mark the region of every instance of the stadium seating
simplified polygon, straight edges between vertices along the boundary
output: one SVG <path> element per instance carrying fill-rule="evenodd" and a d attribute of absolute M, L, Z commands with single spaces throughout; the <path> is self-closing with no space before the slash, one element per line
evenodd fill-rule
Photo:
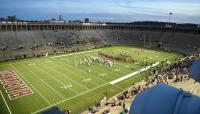
<path fill-rule="evenodd" d="M 134 30 L 100 30 L 95 30 L 56 30 L 34 31 L 0 31 L 0 41 L 1 48 L 0 52 L 2 53 L 0 56 L 0 61 L 8 60 L 13 59 L 19 58 L 30 57 L 40 55 L 45 55 L 48 51 L 48 53 L 63 52 L 68 51 L 74 49 L 87 47 L 87 48 L 91 47 L 92 48 L 99 45 L 118 44 L 136 44 L 150 46 L 150 42 L 153 47 L 158 46 L 158 43 L 161 43 L 161 47 L 164 48 L 181 52 L 188 55 L 196 52 L 200 46 L 199 41 L 200 34 L 183 33 L 169 32 L 148 31 Z"/>
<path fill-rule="evenodd" d="M 193 79 L 189 79 L 189 69 L 193 68 L 194 67 L 189 68 L 193 63 L 195 66 L 195 75 L 199 73 L 196 69 L 199 64 L 199 59 L 200 55 L 199 54 L 195 54 L 193 55 L 187 56 L 183 59 L 174 63 L 168 65 L 165 69 L 161 68 L 154 68 L 150 70 L 152 71 L 156 69 L 157 73 L 151 72 L 151 76 L 150 76 L 135 84 L 131 87 L 130 88 L 111 98 L 107 99 L 101 104 L 102 108 L 98 108 L 98 112 L 95 114 L 106 114 L 108 113 L 104 113 L 107 109 L 111 113 L 125 113 L 127 109 L 129 111 L 132 100 L 136 97 L 136 101 L 133 102 L 134 106 L 135 109 L 130 112 L 130 114 L 135 113 L 141 114 L 145 114 L 151 111 L 151 113 L 155 113 L 178 114 L 198 114 L 200 110 L 199 110 L 198 106 L 200 105 L 199 102 L 195 102 L 200 100 L 200 84 L 195 82 Z M 122 103 L 120 102 L 124 102 L 126 104 L 124 109 Z M 159 84 L 158 86 L 154 86 L 158 83 L 166 83 L 164 84 Z M 81 114 L 86 114 L 89 112 L 87 111 L 86 111 Z M 157 99 L 157 95 L 158 95 L 160 100 L 155 100 Z M 179 101 L 176 101 L 176 97 L 178 97 Z M 154 106 L 151 106 L 152 101 L 154 104 Z M 135 96 L 139 95 L 139 99 Z M 178 109 L 174 109 L 175 106 Z M 145 101 L 145 104 L 142 102 Z M 147 97 L 149 98 L 147 101 Z M 113 107 L 113 103 L 115 104 Z M 145 111 L 141 110 L 145 109 Z M 153 86 L 155 87 L 151 88 Z M 193 104 L 196 103 L 196 105 Z M 172 86 L 167 86 L 170 85 Z M 184 90 L 185 92 L 182 91 Z M 142 92 L 145 91 L 144 93 Z M 178 102 L 180 103 L 175 103 Z M 189 104 L 192 103 L 191 105 Z"/>

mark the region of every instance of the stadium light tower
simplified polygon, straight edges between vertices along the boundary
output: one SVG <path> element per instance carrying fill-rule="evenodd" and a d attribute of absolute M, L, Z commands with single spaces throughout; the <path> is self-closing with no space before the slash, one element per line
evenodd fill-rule
<path fill-rule="evenodd" d="M 144 42 L 144 48 L 146 44 L 146 38 L 144 33 L 144 40 L 143 38 Z"/>
<path fill-rule="evenodd" d="M 169 21 L 168 25 L 170 28 L 171 16 L 171 15 L 174 13 L 170 12 L 169 15 Z"/>
<path fill-rule="evenodd" d="M 150 42 L 150 49 L 152 46 L 151 35 L 150 33 L 150 39 L 149 37 L 150 41 L 149 44 Z"/>

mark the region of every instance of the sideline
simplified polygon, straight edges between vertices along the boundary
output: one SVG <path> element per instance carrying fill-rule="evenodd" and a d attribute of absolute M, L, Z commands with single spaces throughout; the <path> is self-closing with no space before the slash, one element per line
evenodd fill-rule
<path fill-rule="evenodd" d="M 21 78 L 25 80 L 30 86 L 31 87 L 38 93 L 40 97 L 44 99 L 50 106 L 51 104 L 39 91 L 26 79 L 25 78 L 12 64 L 10 64 L 11 68 L 16 71 L 16 73 L 20 74 L 18 75 L 22 77 Z"/>
<path fill-rule="evenodd" d="M 81 93 L 72 97 L 69 98 L 58 102 L 54 104 L 39 110 L 32 113 L 30 114 L 35 114 L 50 108 L 53 106 L 55 106 L 59 104 L 72 99 L 87 93 L 95 90 L 104 86 L 108 84 L 109 83 L 105 83 L 92 89 Z"/>
<path fill-rule="evenodd" d="M 8 107 L 9 114 L 13 114 L 12 113 L 4 97 L 1 91 L 0 90 L 1 97 L 2 95 L 3 101 L 5 102 L 7 109 Z"/>
<path fill-rule="evenodd" d="M 39 110 L 32 113 L 30 114 L 35 114 L 44 110 L 52 107 L 53 106 L 57 105 L 64 102 L 77 97 L 79 96 L 95 90 L 108 84 L 110 84 L 114 85 L 114 84 L 124 80 L 135 75 L 137 75 L 137 74 L 147 70 L 152 67 L 158 66 L 157 65 L 161 62 L 157 62 L 151 66 L 149 66 L 145 68 L 143 68 L 137 71 L 127 75 L 121 78 L 115 80 L 108 83 L 103 84 L 92 89 L 84 92 L 82 93 L 69 98 L 61 101 L 49 106 Z"/>
<path fill-rule="evenodd" d="M 148 70 L 149 69 L 156 66 L 160 64 L 160 62 L 158 62 L 154 63 L 152 66 L 148 66 L 144 68 L 143 68 L 132 73 L 117 79 L 110 82 L 109 83 L 113 85 L 117 83 L 127 79 L 141 73 Z"/>
<path fill-rule="evenodd" d="M 148 70 L 149 69 L 156 66 L 160 64 L 161 61 L 166 60 L 170 58 L 174 57 L 174 55 L 172 56 L 170 56 L 164 59 L 157 62 L 150 66 L 148 66 L 139 70 L 127 75 L 117 79 L 110 82 L 109 83 L 113 85 L 124 80 L 125 80 L 138 74 Z"/>
<path fill-rule="evenodd" d="M 87 53 L 101 51 L 99 50 L 91 50 L 93 51 L 88 51 L 80 52 L 69 54 L 62 55 L 58 56 L 50 57 L 51 58 L 57 58 L 67 56 L 74 55 Z"/>
<path fill-rule="evenodd" d="M 95 90 L 108 84 L 111 84 L 112 82 L 112 86 L 113 85 L 121 81 L 122 81 L 122 79 L 120 78 L 118 79 L 117 79 L 113 81 L 103 84 L 92 89 L 81 93 L 79 94 L 64 100 L 58 102 L 54 104 L 44 108 L 36 111 L 30 114 L 35 114 L 50 108 L 53 106 L 55 106 L 59 104 L 72 99 L 87 93 Z M 127 78 L 126 79 L 135 75 L 139 73 L 141 73 L 147 70 L 160 64 L 160 61 L 155 63 L 151 66 L 148 66 L 137 71 L 127 75 L 123 77 L 122 76 L 123 80 L 124 80 L 126 80 L 123 78 Z M 175 56 L 171 56 L 169 57 L 162 60 L 165 60 L 173 57 Z M 95 50 L 93 51 L 98 51 L 96 50 Z M 119 79 L 120 81 L 118 81 Z"/>

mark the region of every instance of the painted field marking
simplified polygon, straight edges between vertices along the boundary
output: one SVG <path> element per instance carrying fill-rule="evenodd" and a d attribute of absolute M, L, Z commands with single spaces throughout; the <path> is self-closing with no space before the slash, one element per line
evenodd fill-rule
<path fill-rule="evenodd" d="M 53 61 L 45 61 L 45 63 L 49 63 Z"/>
<path fill-rule="evenodd" d="M 113 71 L 118 72 L 116 71 L 120 71 L 120 69 L 114 69 Z"/>
<path fill-rule="evenodd" d="M 160 61 L 155 63 L 151 66 L 146 66 L 148 67 L 143 68 L 132 73 L 117 79 L 110 82 L 109 83 L 113 85 L 117 83 L 127 79 L 141 73 L 148 70 L 149 69 L 158 65 L 159 65 L 160 62 L 167 59 L 174 57 L 174 55 L 169 57 L 168 57 Z"/>
<path fill-rule="evenodd" d="M 15 81 L 12 81 L 14 82 L 16 82 L 14 83 L 18 85 L 14 85 L 9 87 L 10 86 L 6 87 L 5 85 L 7 85 L 3 82 L 4 80 L 3 78 L 2 81 L 0 80 L 1 83 L 2 82 L 3 87 L 7 94 L 10 100 L 14 100 L 18 98 L 30 95 L 34 93 L 28 85 L 23 81 L 21 77 L 19 77 L 19 76 L 14 70 L 12 71 L 7 71 L 5 72 L 9 73 L 10 77 L 12 74 L 12 78 L 9 79 L 12 79 L 10 80 L 7 81 L 11 81 L 11 83 L 13 78 Z M 22 90 L 22 92 L 26 92 L 28 91 L 32 93 L 24 93 L 23 95 L 19 95 L 19 97 L 17 94 L 17 92 L 21 92 L 20 91 L 16 91 L 20 88 L 20 90 Z M 15 94 L 15 95 L 13 95 L 14 97 L 16 94 L 18 96 L 15 96 L 17 97 L 13 98 L 12 97 L 12 94 Z M 27 91 L 24 91 L 25 90 Z"/>
<path fill-rule="evenodd" d="M 90 75 L 93 77 L 102 81 L 107 82 L 109 82 L 107 80 L 100 78 L 97 76 Z M 116 87 L 121 90 L 124 89 L 118 86 L 114 85 Z M 104 73 L 104 69 L 101 67 L 99 67 L 99 71 L 101 69 Z M 95 70 L 92 71 L 95 72 L 97 74 L 101 73 L 103 72 L 98 72 Z M 87 72 L 81 69 L 77 69 L 83 72 L 84 73 L 85 73 Z M 81 67 L 83 67 L 82 65 Z M 108 76 L 108 78 L 109 78 L 109 77 Z"/>
<path fill-rule="evenodd" d="M 59 104 L 65 102 L 69 100 L 77 97 L 87 93 L 95 90 L 106 85 L 112 83 L 110 82 L 108 83 L 106 83 L 96 87 L 90 90 L 86 91 L 74 96 L 67 99 L 61 101 L 49 106 L 39 110 L 32 113 L 30 114 L 35 114 L 44 110 L 51 108 L 51 107 Z M 167 58 L 165 59 L 168 59 L 173 57 L 175 56 L 171 56 Z M 151 66 L 153 67 L 157 66 L 156 65 L 156 62 L 154 65 Z M 148 67 L 144 68 L 143 69 L 146 69 L 150 67 L 149 65 Z M 157 62 L 158 65 L 160 63 L 158 62 Z M 138 71 L 142 70 L 141 69 L 139 70 Z M 163 60 L 165 60 L 164 58 Z M 132 72 L 131 74 L 133 74 Z M 101 80 L 103 80 L 102 78 Z"/>
<path fill-rule="evenodd" d="M 88 51 L 80 52 L 69 54 L 57 56 L 51 57 L 49 58 L 57 58 L 67 56 L 74 55 L 87 53 L 101 51 L 99 50 L 91 50 L 93 51 Z"/>
<path fill-rule="evenodd" d="M 35 114 L 50 108 L 59 104 L 67 101 L 82 95 L 90 92 L 95 90 L 108 84 L 109 83 L 104 83 L 106 84 L 103 84 L 94 88 L 90 90 L 88 90 L 79 94 L 69 98 L 61 101 L 49 106 L 39 110 L 32 113 L 30 114 Z"/>
<path fill-rule="evenodd" d="M 95 76 L 91 76 L 93 77 L 103 81 L 108 83 L 108 81 L 104 79 L 100 78 L 97 76 L 94 77 Z M 112 85 L 121 90 L 124 89 L 116 85 Z M 94 70 L 93 72 L 96 72 L 96 74 L 102 73 L 103 72 L 98 72 Z M 101 67 L 99 67 L 99 71 L 101 69 L 103 71 L 105 70 Z M 85 72 L 84 69 L 83 72 Z M 80 68 L 79 70 L 81 70 Z M 109 78 L 109 77 L 108 76 L 108 78 Z"/>
<path fill-rule="evenodd" d="M 39 68 L 38 67 L 39 70 L 48 75 L 53 79 L 60 83 L 63 87 L 65 84 L 53 76 L 49 73 L 47 72 L 43 69 L 43 70 Z M 70 88 L 70 90 L 76 94 L 77 94 L 79 93 L 74 90 Z"/>
<path fill-rule="evenodd" d="M 69 68 L 70 69 L 80 70 L 78 71 L 83 72 L 82 70 L 78 69 L 77 68 L 73 66 L 69 66 L 68 64 L 64 63 L 62 66 L 65 66 Z M 80 76 L 74 72 L 70 72 L 70 74 L 73 74 L 81 78 L 82 79 L 83 79 L 85 78 Z M 91 81 L 92 82 L 88 82 L 92 84 L 93 84 L 97 86 L 98 84 L 95 83 Z M 61 68 L 62 67 L 60 65 L 56 65 L 56 66 Z M 91 74 L 87 74 L 90 75 L 91 78 L 93 76 Z M 81 85 L 84 87 L 86 86 Z M 88 89 L 90 88 L 85 87 Z M 72 70 L 72 71 L 73 71 L 74 70 Z M 62 74 L 63 74 L 63 73 L 62 72 Z M 66 75 L 65 74 L 65 76 L 66 76 Z"/>
<path fill-rule="evenodd" d="M 61 97 L 64 99 L 66 98 L 61 94 L 58 92 L 48 84 L 43 80 L 36 74 L 30 69 L 24 65 L 21 65 L 28 70 L 37 77 L 38 77 L 38 79 L 42 81 L 44 83 L 56 93 Z"/>
<path fill-rule="evenodd" d="M 0 93 L 3 99 L 3 101 L 4 101 L 9 112 L 9 114 L 13 114 L 12 113 L 4 97 L 0 89 Z"/>
<path fill-rule="evenodd" d="M 85 78 L 87 79 L 84 79 L 81 81 L 86 83 L 92 80 L 91 78 Z"/>
<path fill-rule="evenodd" d="M 32 66 L 36 64 L 34 63 L 30 63 L 32 64 L 28 64 L 28 66 Z"/>
<path fill-rule="evenodd" d="M 107 81 L 100 78 L 96 76 L 94 76 L 91 74 L 90 73 L 90 77 L 95 78 L 104 82 L 108 82 Z M 77 69 L 80 71 L 84 73 L 85 74 L 87 74 L 87 72 L 81 69 Z M 96 73 L 98 74 L 97 71 Z M 95 71 L 94 70 L 94 72 L 95 72 Z"/>
<path fill-rule="evenodd" d="M 98 75 L 101 76 L 103 77 L 108 75 L 106 74 L 108 73 L 102 73 Z"/>
<path fill-rule="evenodd" d="M 62 75 L 64 75 L 62 76 L 68 79 L 81 86 L 82 87 L 83 87 L 88 90 L 90 89 L 85 86 L 81 84 L 76 81 L 75 81 L 63 73 L 58 71 L 59 70 L 57 70 L 53 68 L 48 66 L 49 65 L 43 64 L 46 66 L 50 68 L 56 72 Z M 60 66 L 56 65 L 57 66 L 61 68 Z M 41 63 L 43 62 L 37 61 Z"/>
<path fill-rule="evenodd" d="M 148 67 L 143 68 L 132 73 L 117 79 L 110 82 L 109 83 L 113 85 L 117 83 L 127 79 L 141 73 L 148 70 L 149 69 L 158 65 L 159 65 L 160 62 L 157 62 L 151 66 L 146 66 Z"/>
<path fill-rule="evenodd" d="M 105 83 L 105 84 L 98 86 L 97 87 L 87 91 L 83 92 L 82 93 L 69 98 L 61 101 L 49 106 L 39 110 L 32 113 L 33 114 L 40 112 L 51 107 L 59 104 L 74 98 L 82 95 L 95 90 L 99 88 L 108 84 L 110 83 Z M 148 67 L 147 66 L 147 68 L 148 68 Z M 101 80 L 102 80 L 102 79 L 101 78 Z"/>
<path fill-rule="evenodd" d="M 67 89 L 68 89 L 72 87 L 72 85 L 70 84 L 66 85 L 65 85 L 62 87 L 60 88 Z"/>
<path fill-rule="evenodd" d="M 39 91 L 31 84 L 30 84 L 28 80 L 25 79 L 23 75 L 19 72 L 18 71 L 11 63 L 10 65 L 19 75 L 23 77 L 24 80 L 28 83 L 29 83 L 30 86 L 44 99 L 50 106 L 51 104 Z"/>

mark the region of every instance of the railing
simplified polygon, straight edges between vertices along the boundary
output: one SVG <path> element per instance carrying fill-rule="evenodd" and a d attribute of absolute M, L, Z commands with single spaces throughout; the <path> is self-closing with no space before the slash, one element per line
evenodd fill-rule
<path fill-rule="evenodd" d="M 141 25 L 116 24 L 93 24 L 75 23 L 10 23 L 2 23 L 1 21 L 0 26 L 0 31 L 26 31 L 43 30 L 88 30 L 92 29 L 97 30 L 97 29 L 110 30 L 135 30 L 152 31 L 158 31 L 175 32 L 192 33 L 200 34 L 200 28 L 196 28 L 180 27 L 167 27 L 163 26 Z"/>

